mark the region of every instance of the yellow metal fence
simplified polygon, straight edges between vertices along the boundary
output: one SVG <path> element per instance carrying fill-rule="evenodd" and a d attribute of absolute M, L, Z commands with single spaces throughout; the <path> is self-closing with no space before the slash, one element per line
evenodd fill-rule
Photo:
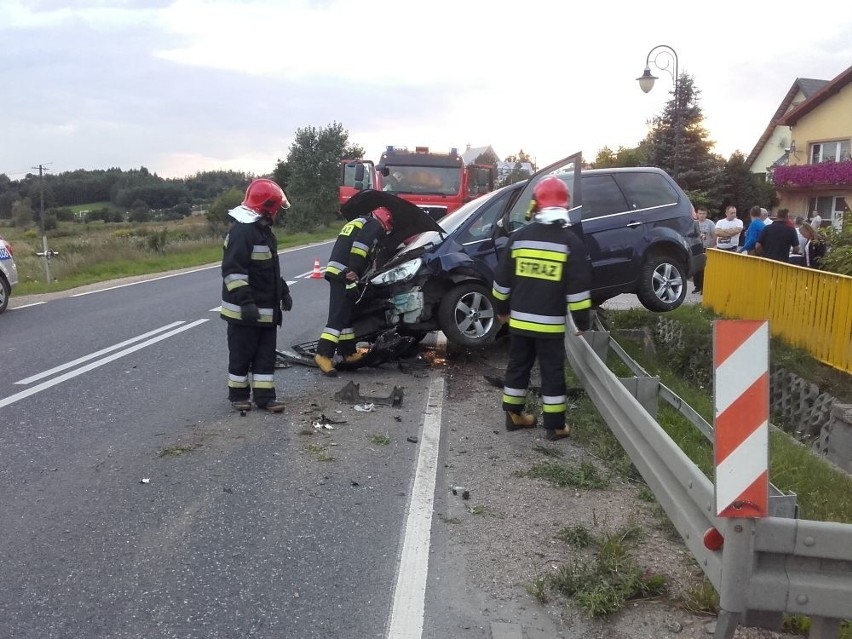
<path fill-rule="evenodd" d="M 819 271 L 762 258 L 712 249 L 708 249 L 702 304 L 721 316 L 742 319 L 768 320 L 772 335 L 779 336 L 788 344 L 806 350 L 819 360 L 835 368 L 852 374 L 852 277 Z"/>

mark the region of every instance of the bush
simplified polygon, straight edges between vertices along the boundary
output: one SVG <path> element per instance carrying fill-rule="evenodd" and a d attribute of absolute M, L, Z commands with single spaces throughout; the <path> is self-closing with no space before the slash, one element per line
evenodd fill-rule
<path fill-rule="evenodd" d="M 822 262 L 822 266 L 823 270 L 848 276 L 852 276 L 852 222 L 846 222 L 840 231 L 833 228 L 823 230 L 829 249 Z"/>
<path fill-rule="evenodd" d="M 165 253 L 166 247 L 168 241 L 167 230 L 164 228 L 157 232 L 154 232 L 149 235 L 147 239 L 147 245 L 150 251 L 162 254 Z"/>

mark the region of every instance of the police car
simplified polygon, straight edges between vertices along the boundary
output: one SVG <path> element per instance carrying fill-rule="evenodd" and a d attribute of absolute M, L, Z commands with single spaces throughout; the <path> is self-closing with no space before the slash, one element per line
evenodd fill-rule
<path fill-rule="evenodd" d="M 6 240 L 0 237 L 0 313 L 4 312 L 8 306 L 10 294 L 13 287 L 17 285 L 18 281 L 18 273 L 14 261 L 12 247 Z"/>

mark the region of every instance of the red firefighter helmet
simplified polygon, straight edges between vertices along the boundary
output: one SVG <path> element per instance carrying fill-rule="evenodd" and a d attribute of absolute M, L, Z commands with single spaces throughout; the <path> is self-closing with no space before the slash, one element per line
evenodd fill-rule
<path fill-rule="evenodd" d="M 274 218 L 277 214 L 280 208 L 288 209 L 290 205 L 284 192 L 278 184 L 271 180 L 267 179 L 255 179 L 248 185 L 242 205 L 262 215 Z"/>
<path fill-rule="evenodd" d="M 393 218 L 391 212 L 387 208 L 382 207 L 375 209 L 372 213 L 373 217 L 379 221 L 386 233 L 390 233 L 393 229 Z"/>
<path fill-rule="evenodd" d="M 533 196 L 537 204 L 537 210 L 550 207 L 555 207 L 568 208 L 570 201 L 570 196 L 565 182 L 557 177 L 553 176 L 548 176 L 541 180 L 534 188 Z"/>

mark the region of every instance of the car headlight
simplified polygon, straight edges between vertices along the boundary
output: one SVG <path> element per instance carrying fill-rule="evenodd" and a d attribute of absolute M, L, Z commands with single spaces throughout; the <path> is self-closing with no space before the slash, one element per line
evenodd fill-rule
<path fill-rule="evenodd" d="M 387 285 L 407 281 L 413 278 L 422 265 L 422 258 L 419 257 L 403 263 L 371 278 L 370 283 L 377 285 Z"/>

